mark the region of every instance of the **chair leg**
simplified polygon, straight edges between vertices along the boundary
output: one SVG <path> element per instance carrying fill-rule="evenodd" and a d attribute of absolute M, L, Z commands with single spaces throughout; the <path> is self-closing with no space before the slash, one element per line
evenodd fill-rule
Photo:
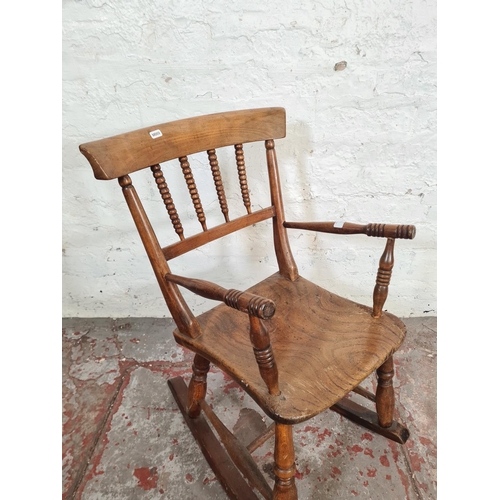
<path fill-rule="evenodd" d="M 200 415 L 201 409 L 199 402 L 205 398 L 207 389 L 207 376 L 210 366 L 210 362 L 199 354 L 195 354 L 194 361 L 192 367 L 193 372 L 188 389 L 188 404 L 187 411 L 190 418 L 194 418 Z"/>
<path fill-rule="evenodd" d="M 391 355 L 377 370 L 378 381 L 376 393 L 376 409 L 380 426 L 385 428 L 390 427 L 393 421 L 393 417 L 395 402 L 393 383 L 394 369 L 393 359 Z"/>
<path fill-rule="evenodd" d="M 293 429 L 292 425 L 288 425 L 276 423 L 275 436 L 275 448 L 274 452 L 275 462 L 274 472 L 276 477 L 272 500 L 297 500 L 298 496 L 295 481 L 295 457 L 293 441 Z"/>

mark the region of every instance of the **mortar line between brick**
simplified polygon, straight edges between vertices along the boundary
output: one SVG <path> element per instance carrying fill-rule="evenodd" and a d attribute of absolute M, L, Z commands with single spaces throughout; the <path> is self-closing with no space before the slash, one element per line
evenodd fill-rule
<path fill-rule="evenodd" d="M 92 458 L 108 421 L 111 415 L 114 405 L 122 387 L 125 379 L 128 374 L 132 369 L 138 367 L 136 365 L 126 368 L 121 376 L 116 389 L 109 403 L 106 413 L 99 424 L 93 441 L 77 473 L 74 481 L 68 492 L 66 500 L 74 500 L 79 487 L 86 473 Z"/>

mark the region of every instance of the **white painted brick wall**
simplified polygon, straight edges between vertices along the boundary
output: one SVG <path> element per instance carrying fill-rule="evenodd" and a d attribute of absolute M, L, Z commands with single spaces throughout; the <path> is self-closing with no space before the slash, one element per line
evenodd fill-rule
<path fill-rule="evenodd" d="M 125 2 L 93 0 L 63 1 L 63 316 L 169 316 L 116 181 L 96 181 L 85 158 L 77 150 L 81 143 L 150 125 L 206 113 L 266 106 L 284 106 L 287 111 L 287 139 L 276 141 L 288 220 L 347 220 L 353 222 L 411 223 L 417 226 L 417 239 L 397 241 L 393 280 L 386 308 L 400 316 L 436 315 L 436 0 L 397 0 L 328 2 L 291 0 L 283 2 L 129 0 Z M 350 237 L 288 231 L 300 274 L 335 292 L 369 305 L 379 260 L 385 241 L 360 235 Z M 261 240 L 261 228 L 270 236 L 268 223 L 195 251 L 195 259 L 185 255 L 171 262 L 173 272 L 210 280 L 235 288 L 247 287 L 276 270 L 272 247 Z M 253 207 L 269 205 L 263 178 L 263 147 L 254 145 L 245 150 Z M 176 239 L 153 184 L 147 185 L 141 175 L 132 177 L 149 208 L 154 199 L 160 204 L 151 210 L 152 223 L 163 223 L 158 232 L 163 246 Z M 214 223 L 222 222 L 206 160 L 200 155 L 192 163 L 204 207 Z M 191 202 L 176 166 L 168 180 L 180 210 Z M 237 188 L 235 160 L 222 151 L 220 157 L 228 183 Z M 197 314 L 210 304 L 188 293 L 184 295 Z M 244 213 L 241 201 L 235 194 L 229 198 L 232 217 Z M 183 221 L 187 233 L 197 230 L 193 210 Z M 344 71 L 334 71 L 335 63 L 347 61 Z"/>

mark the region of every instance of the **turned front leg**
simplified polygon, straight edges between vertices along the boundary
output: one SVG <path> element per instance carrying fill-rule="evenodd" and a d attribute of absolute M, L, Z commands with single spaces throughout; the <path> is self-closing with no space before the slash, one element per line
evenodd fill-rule
<path fill-rule="evenodd" d="M 376 395 L 376 409 L 380 426 L 385 428 L 390 427 L 393 421 L 393 417 L 395 402 L 393 383 L 394 369 L 393 358 L 391 355 L 377 370 L 378 381 Z"/>
<path fill-rule="evenodd" d="M 292 425 L 288 425 L 276 423 L 275 434 L 275 448 L 274 452 L 275 462 L 274 471 L 276 479 L 273 494 L 273 500 L 297 500 L 298 496 L 295 481 L 295 457 L 293 441 L 293 429 Z"/>
<path fill-rule="evenodd" d="M 187 410 L 189 417 L 194 418 L 198 416 L 201 410 L 199 402 L 205 398 L 207 389 L 207 376 L 210 366 L 210 362 L 199 354 L 195 354 L 194 361 L 192 367 L 193 372 L 188 389 L 188 406 Z"/>
<path fill-rule="evenodd" d="M 394 238 L 388 238 L 384 251 L 379 262 L 379 267 L 376 280 L 376 283 L 373 294 L 373 307 L 372 316 L 375 318 L 379 318 L 381 314 L 383 306 L 387 298 L 389 285 L 394 264 Z"/>

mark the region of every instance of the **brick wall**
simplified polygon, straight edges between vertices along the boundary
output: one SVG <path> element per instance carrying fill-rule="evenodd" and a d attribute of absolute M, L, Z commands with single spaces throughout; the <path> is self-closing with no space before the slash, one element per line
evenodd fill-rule
<path fill-rule="evenodd" d="M 108 2 L 91 0 L 63 2 L 63 316 L 169 316 L 117 183 L 94 180 L 90 167 L 78 150 L 78 144 L 141 127 L 200 114 L 265 106 L 284 106 L 287 111 L 287 138 L 276 142 L 288 220 L 345 220 L 353 222 L 413 223 L 418 227 L 416 240 L 396 242 L 396 261 L 387 309 L 401 316 L 436 315 L 436 1 L 399 0 L 327 2 L 291 0 L 287 2 L 159 1 Z M 326 235 L 288 231 L 301 274 L 335 292 L 369 305 L 383 241 L 369 237 Z M 195 262 L 183 256 L 170 264 L 175 273 L 211 280 L 232 288 L 247 287 L 276 270 L 272 249 L 258 227 L 195 251 Z M 263 148 L 252 145 L 246 154 L 253 208 L 269 204 L 263 177 Z M 164 246 L 176 238 L 162 206 L 152 207 L 158 195 L 141 175 L 133 178 L 155 224 L 161 223 L 158 237 Z M 191 160 L 204 207 L 214 224 L 220 222 L 215 193 L 205 158 L 200 155 Z M 196 230 L 196 221 L 177 166 L 168 178 L 178 207 L 189 211 L 183 220 L 187 232 Z M 236 167 L 229 151 L 219 153 L 228 184 L 237 189 Z M 236 193 L 228 198 L 233 216 L 242 213 L 243 206 Z M 186 293 L 189 304 L 199 313 L 209 303 Z M 262 227 L 269 237 L 269 224 Z"/>

